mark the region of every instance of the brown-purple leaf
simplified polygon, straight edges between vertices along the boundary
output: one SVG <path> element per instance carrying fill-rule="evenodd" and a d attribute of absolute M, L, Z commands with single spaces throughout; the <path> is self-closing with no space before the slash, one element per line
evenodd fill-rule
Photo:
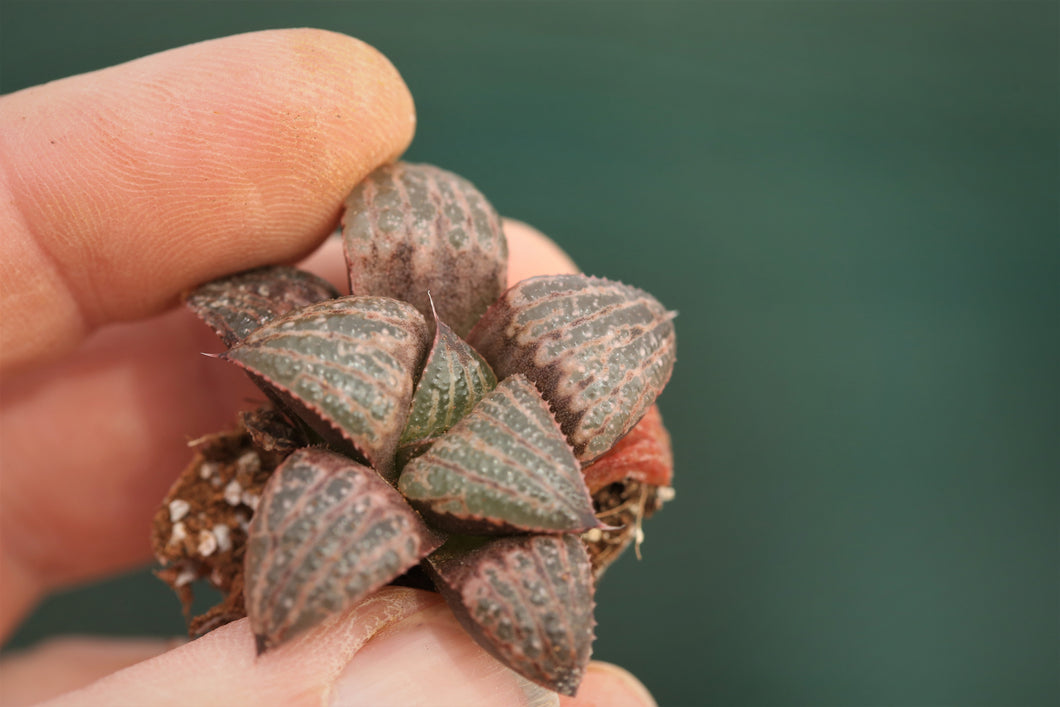
<path fill-rule="evenodd" d="M 515 532 L 580 532 L 599 526 L 579 465 L 566 440 L 536 388 L 524 377 L 518 374 L 503 381 L 465 417 L 421 455 L 406 464 L 399 479 L 399 490 L 430 522 L 447 531 L 474 534 L 499 534 Z"/>
<path fill-rule="evenodd" d="M 425 316 L 429 316 L 428 289 L 432 292 L 439 315 L 462 337 L 507 285 L 507 245 L 497 213 L 481 193 L 467 180 L 432 165 L 398 163 L 382 166 L 361 182 L 347 198 L 343 218 L 343 237 L 352 293 L 382 295 L 413 303 Z"/>
<path fill-rule="evenodd" d="M 583 275 L 561 275 L 530 278 L 510 288 L 484 315 L 467 339 L 488 361 L 500 379 L 519 372 L 531 379 L 550 403 L 579 460 L 586 462 L 602 455 L 637 423 L 665 386 L 672 372 L 676 349 L 673 316 L 655 298 L 641 290 L 620 283 Z"/>
<path fill-rule="evenodd" d="M 455 548 L 448 544 L 429 557 L 424 564 L 459 621 L 476 641 L 500 661 L 531 681 L 563 694 L 574 695 L 582 679 L 589 660 L 593 638 L 593 584 L 589 559 L 583 544 L 575 535 L 497 538 L 471 550 Z"/>
<path fill-rule="evenodd" d="M 247 369 L 258 383 L 275 391 L 283 401 L 332 445 L 363 455 L 381 475 L 392 478 L 395 449 L 409 411 L 415 378 L 428 347 L 427 322 L 410 304 L 382 297 L 344 297 L 303 308 L 259 328 L 222 357 Z"/>
<path fill-rule="evenodd" d="M 658 407 L 653 405 L 628 434 L 617 442 L 608 452 L 583 468 L 583 476 L 591 494 L 595 494 L 606 486 L 629 479 L 651 486 L 667 487 L 671 484 L 673 473 L 673 459 L 670 437 L 663 423 Z"/>
<path fill-rule="evenodd" d="M 258 641 L 259 652 L 275 646 L 352 605 L 401 574 L 439 546 L 442 537 L 430 530 L 394 489 L 369 468 L 337 454 L 318 448 L 306 448 L 291 455 L 272 475 L 249 527 L 245 571 L 245 602 L 252 629 Z"/>
<path fill-rule="evenodd" d="M 288 266 L 274 266 L 255 269 L 209 282 L 188 293 L 185 303 L 217 333 L 226 346 L 232 346 L 242 340 L 251 332 L 279 316 L 314 303 L 338 297 L 339 293 L 330 283 L 312 274 Z"/>

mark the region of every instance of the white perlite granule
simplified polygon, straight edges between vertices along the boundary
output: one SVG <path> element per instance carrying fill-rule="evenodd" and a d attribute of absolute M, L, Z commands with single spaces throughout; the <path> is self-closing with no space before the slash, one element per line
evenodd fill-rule
<path fill-rule="evenodd" d="M 197 552 L 205 558 L 217 550 L 218 546 L 218 541 L 214 534 L 207 530 L 201 530 L 198 536 L 198 541 Z"/>
<path fill-rule="evenodd" d="M 173 525 L 170 539 L 168 544 L 172 545 L 177 544 L 187 538 L 187 533 L 183 522 L 177 522 Z"/>
<path fill-rule="evenodd" d="M 181 520 L 186 516 L 190 509 L 190 504 L 186 501 L 182 499 L 173 499 L 168 505 L 171 523 L 175 523 Z"/>
<path fill-rule="evenodd" d="M 231 540 L 229 526 L 222 524 L 213 526 L 212 533 L 216 539 L 218 550 L 221 552 L 226 552 L 232 548 L 232 544 Z"/>
<path fill-rule="evenodd" d="M 226 486 L 224 490 L 224 498 L 227 503 L 232 506 L 236 506 L 242 503 L 242 487 L 237 480 L 231 480 Z"/>

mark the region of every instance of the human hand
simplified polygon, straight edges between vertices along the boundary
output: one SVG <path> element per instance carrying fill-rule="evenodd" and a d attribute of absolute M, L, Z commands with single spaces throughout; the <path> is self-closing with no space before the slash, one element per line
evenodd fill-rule
<path fill-rule="evenodd" d="M 340 35 L 307 29 L 242 35 L 182 48 L 0 98 L 0 192 L 2 319 L 0 411 L 0 635 L 6 636 L 43 593 L 143 563 L 150 558 L 148 531 L 154 508 L 187 460 L 186 439 L 230 426 L 239 403 L 257 394 L 241 373 L 197 354 L 217 347 L 211 332 L 183 309 L 173 309 L 181 291 L 227 273 L 304 257 L 334 229 L 343 197 L 373 168 L 400 155 L 411 140 L 415 120 L 411 96 L 391 64 L 368 46 Z M 558 698 L 514 675 L 473 643 L 435 594 L 390 587 L 276 651 L 257 658 L 245 619 L 183 645 L 153 640 L 83 639 L 53 642 L 0 664 L 0 702 L 7 705 L 58 697 L 56 704 L 185 704 L 548 705 L 653 705 L 645 689 L 623 670 L 593 663 L 576 699 Z M 513 280 L 574 268 L 568 258 L 548 240 L 522 224 L 508 222 Z M 308 267 L 340 280 L 342 256 L 318 251 Z"/>

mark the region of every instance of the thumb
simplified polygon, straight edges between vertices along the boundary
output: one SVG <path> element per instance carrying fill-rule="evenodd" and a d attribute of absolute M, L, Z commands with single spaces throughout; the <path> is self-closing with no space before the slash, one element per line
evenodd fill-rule
<path fill-rule="evenodd" d="M 46 704 L 55 706 L 142 705 L 313 705 L 367 705 L 378 707 L 522 705 L 545 707 L 657 707 L 641 682 L 619 667 L 593 661 L 575 698 L 562 697 L 528 682 L 494 660 L 470 639 L 437 594 L 405 588 L 385 588 L 343 615 L 262 656 L 256 658 L 253 637 L 245 619 L 220 628 L 196 640 L 163 653 L 162 643 L 145 639 L 63 640 L 0 661 L 0 704 L 12 707 L 30 704 L 66 692 Z"/>
<path fill-rule="evenodd" d="M 246 619 L 226 625 L 196 640 L 115 673 L 46 704 L 59 706 L 134 705 L 167 705 L 342 706 L 365 705 L 374 707 L 424 705 L 530 705 L 537 707 L 558 705 L 557 695 L 522 678 L 493 659 L 470 639 L 437 594 L 405 588 L 386 588 L 342 615 L 261 656 L 255 655 L 254 640 Z"/>

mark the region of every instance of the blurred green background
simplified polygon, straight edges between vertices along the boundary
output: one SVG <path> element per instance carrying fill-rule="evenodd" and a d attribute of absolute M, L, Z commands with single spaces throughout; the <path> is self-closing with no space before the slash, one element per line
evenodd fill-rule
<path fill-rule="evenodd" d="M 358 36 L 385 52 L 403 74 L 417 101 L 420 128 L 408 158 L 442 165 L 472 179 L 505 214 L 531 222 L 557 239 L 585 270 L 642 286 L 678 312 L 679 366 L 661 402 L 675 444 L 677 500 L 648 524 L 643 561 L 627 556 L 608 573 L 599 590 L 597 657 L 625 665 L 643 679 L 663 705 L 1054 705 L 1060 698 L 1060 371 L 1060 249 L 1058 144 L 1060 13 L 1056 2 L 351 2 L 6 2 L 2 8 L 1 89 L 6 92 L 197 40 L 262 28 L 316 25 Z M 18 647 L 62 631 L 177 634 L 183 627 L 175 598 L 146 571 L 53 597 L 30 618 L 8 645 Z"/>

